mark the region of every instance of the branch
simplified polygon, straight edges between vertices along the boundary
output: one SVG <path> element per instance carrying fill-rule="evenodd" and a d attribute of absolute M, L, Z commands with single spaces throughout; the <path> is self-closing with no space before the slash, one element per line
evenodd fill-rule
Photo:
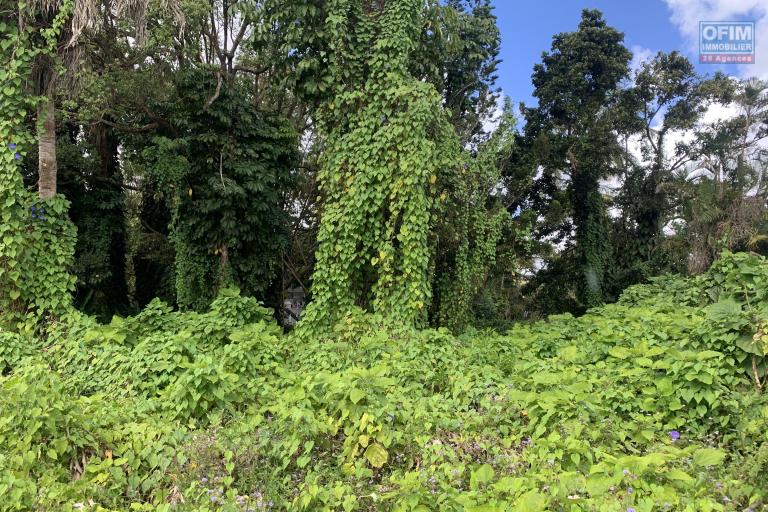
<path fill-rule="evenodd" d="M 130 185 L 120 181 L 109 178 L 98 176 L 93 176 L 93 178 L 100 182 L 120 187 L 129 190 L 138 191 L 142 191 L 142 189 L 136 186 Z"/>
<path fill-rule="evenodd" d="M 285 254 L 281 252 L 281 258 L 284 264 L 288 269 L 291 274 L 296 280 L 303 290 L 308 290 L 308 288 L 304 285 L 302 281 L 298 276 L 296 272 L 285 256 Z"/>
<path fill-rule="evenodd" d="M 159 122 L 152 122 L 148 124 L 141 126 L 134 126 L 126 125 L 115 123 L 105 119 L 101 119 L 93 124 L 103 123 L 122 132 L 131 133 L 141 133 L 153 130 L 159 127 Z"/>
<path fill-rule="evenodd" d="M 752 367 L 754 379 L 759 392 L 761 392 L 763 388 L 763 384 L 761 383 L 761 379 L 760 379 L 755 356 L 753 354 L 752 359 Z"/>
<path fill-rule="evenodd" d="M 207 110 L 217 98 L 218 98 L 220 94 L 223 81 L 222 73 L 219 71 L 217 74 L 218 79 L 216 88 L 214 94 L 206 103 L 203 110 Z"/>
<path fill-rule="evenodd" d="M 238 64 L 233 69 L 233 73 L 239 71 L 250 73 L 257 75 L 263 74 L 271 68 L 271 65 L 265 65 L 263 68 L 259 69 L 251 67 Z"/>
<path fill-rule="evenodd" d="M 233 42 L 232 48 L 230 49 L 229 56 L 230 60 L 234 59 L 235 53 L 240 44 L 241 43 L 246 31 L 250 25 L 250 21 L 247 16 L 243 21 L 243 22 L 239 31 Z"/>
<path fill-rule="evenodd" d="M 222 69 L 226 69 L 226 60 L 219 44 L 218 35 L 215 20 L 215 13 L 214 15 L 215 7 L 212 0 L 211 5 L 210 19 L 211 25 L 210 35 L 212 46 L 216 54 L 219 58 L 220 65 Z"/>

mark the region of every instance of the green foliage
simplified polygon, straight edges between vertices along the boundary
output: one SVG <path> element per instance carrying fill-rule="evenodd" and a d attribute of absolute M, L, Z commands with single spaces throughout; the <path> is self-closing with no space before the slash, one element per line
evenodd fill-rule
<path fill-rule="evenodd" d="M 1 26 L 0 54 L 9 62 L 0 75 L 0 142 L 0 496 L 0 510 L 188 511 L 309 510 L 735 511 L 768 509 L 765 485 L 768 361 L 768 263 L 756 255 L 725 253 L 706 275 L 695 279 L 663 278 L 627 290 L 617 304 L 593 307 L 618 294 L 611 282 L 633 282 L 662 268 L 651 257 L 615 269 L 601 180 L 616 173 L 621 154 L 615 135 L 638 129 L 638 112 L 670 96 L 683 99 L 666 110 L 669 129 L 690 128 L 716 82 L 697 84 L 685 59 L 660 56 L 624 96 L 619 89 L 630 57 L 619 34 L 595 11 L 584 11 L 578 31 L 557 35 L 533 76 L 539 107 L 526 110 L 526 136 L 517 138 L 509 103 L 498 131 L 486 141 L 480 125 L 496 98 L 492 86 L 499 38 L 489 1 L 268 0 L 256 3 L 184 4 L 193 33 L 170 35 L 168 18 L 137 8 L 157 29 L 146 53 L 113 41 L 85 84 L 93 94 L 75 124 L 107 126 L 115 136 L 98 155 L 115 159 L 105 173 L 111 194 L 101 195 L 86 183 L 76 204 L 96 210 L 73 218 L 88 231 L 77 243 L 67 201 L 59 197 L 42 202 L 23 190 L 18 161 L 31 155 L 24 121 L 34 102 L 22 94 L 34 58 L 53 50 L 73 3 L 63 2 L 50 28 Z M 176 296 L 181 312 L 156 299 L 137 315 L 102 323 L 70 308 L 74 280 L 67 271 L 76 247 L 81 288 L 106 289 L 106 248 L 122 235 L 122 205 L 129 207 L 134 234 L 152 230 L 175 254 Z M 691 234 L 722 239 L 725 247 L 751 245 L 764 216 L 758 163 L 733 156 L 734 143 L 763 130 L 759 121 L 700 133 L 689 151 L 718 155 L 714 178 L 697 189 Z M 319 212 L 303 207 L 295 225 L 311 234 L 316 212 L 320 219 L 312 303 L 298 332 L 285 335 L 259 300 L 239 295 L 267 294 L 287 246 L 298 137 L 282 114 L 266 114 L 265 103 L 275 112 L 292 112 L 297 126 L 314 121 L 311 153 L 319 155 Z M 579 280 L 575 289 L 547 286 L 539 295 L 587 314 L 512 326 L 502 333 L 467 328 L 478 309 L 491 310 L 497 289 L 487 284 L 501 265 L 511 274 L 533 223 L 539 224 L 538 241 L 565 242 L 564 251 L 540 276 Z M 622 235 L 659 236 L 667 200 L 657 186 L 672 181 L 639 173 L 627 182 L 626 194 L 648 192 L 647 210 L 627 201 Z M 93 168 L 84 138 L 106 135 L 72 130 L 74 175 L 83 178 Z M 109 8 L 99 5 L 110 33 L 131 33 Z M 755 87 L 743 89 L 743 105 L 759 113 L 764 106 Z M 98 206 L 111 213 L 116 229 L 97 230 Z M 142 70 L 120 88 L 122 68 Z M 747 201 L 759 212 L 741 223 Z M 755 201 L 743 200 L 750 186 L 758 192 Z M 651 167 L 663 175 L 660 151 Z M 430 321 L 440 329 L 415 330 Z M 684 249 L 667 257 L 678 264 Z M 531 280 L 538 293 L 546 279 Z"/>
<path fill-rule="evenodd" d="M 0 331 L 0 375 L 4 375 L 8 373 L 13 369 L 21 366 L 24 359 L 36 354 L 40 347 L 37 346 L 33 339 L 28 338 L 18 333 Z"/>
<path fill-rule="evenodd" d="M 0 72 L 0 109 L 4 113 L 0 119 L 0 139 L 3 145 L 0 154 L 0 249 L 0 326 L 11 326 L 17 329 L 32 327 L 46 315 L 58 315 L 70 308 L 73 281 L 68 272 L 74 250 L 75 230 L 67 216 L 68 203 L 60 196 L 42 202 L 24 191 L 18 163 L 25 155 L 33 137 L 24 130 L 24 121 L 27 113 L 39 98 L 31 98 L 25 92 L 23 79 L 30 71 L 35 57 L 53 51 L 59 33 L 72 7 L 71 2 L 64 2 L 47 28 L 20 28 L 4 21 L 0 23 L 0 32 L 3 36 L 0 52 L 6 64 Z"/>
<path fill-rule="evenodd" d="M 623 44 L 623 34 L 607 24 L 598 10 L 584 10 L 577 31 L 554 35 L 551 51 L 544 54 L 542 63 L 534 66 L 533 81 L 539 106 L 526 110 L 526 138 L 536 157 L 535 164 L 543 166 L 542 179 L 549 180 L 561 173 L 569 175 L 568 194 L 575 237 L 575 248 L 565 255 L 574 259 L 574 266 L 580 274 L 575 290 L 580 310 L 603 303 L 606 299 L 607 277 L 610 273 L 613 255 L 610 243 L 606 208 L 600 188 L 600 180 L 616 173 L 612 158 L 619 152 L 614 131 L 618 125 L 614 109 L 620 83 L 628 74 L 631 54 Z"/>
<path fill-rule="evenodd" d="M 60 195 L 45 201 L 39 200 L 36 195 L 27 194 L 30 206 L 25 209 L 29 213 L 29 217 L 25 219 L 24 238 L 19 266 L 22 271 L 23 289 L 20 296 L 21 302 L 28 305 L 26 313 L 41 319 L 45 314 L 61 315 L 71 307 L 71 294 L 74 289 L 75 278 L 68 272 L 73 260 L 76 240 L 76 229 L 68 216 L 69 202 Z"/>
<path fill-rule="evenodd" d="M 444 100 L 443 104 L 450 114 L 450 121 L 463 143 L 485 140 L 488 135 L 485 130 L 484 122 L 493 115 L 499 96 L 495 86 L 501 38 L 491 2 L 487 0 L 451 0 L 443 3 L 431 0 L 422 14 L 423 26 L 409 66 L 413 75 L 425 79 L 434 85 Z"/>
<path fill-rule="evenodd" d="M 707 171 L 698 180 L 687 180 L 679 184 L 683 214 L 686 224 L 682 232 L 691 246 L 688 264 L 690 273 L 700 273 L 706 270 L 723 249 L 734 251 L 757 250 L 764 254 L 768 220 L 766 205 L 768 190 L 762 177 L 768 162 L 762 143 L 768 133 L 768 83 L 754 78 L 730 84 L 731 88 L 719 87 L 717 82 L 708 85 L 717 94 L 725 90 L 733 96 L 729 106 L 737 112 L 734 117 L 698 127 L 693 142 L 682 147 Z M 720 77 L 720 81 L 728 81 L 726 77 Z"/>
<path fill-rule="evenodd" d="M 328 70 L 337 94 L 326 102 L 318 114 L 324 147 L 318 179 L 322 198 L 322 211 L 312 292 L 313 301 L 305 315 L 309 322 L 333 323 L 357 306 L 380 313 L 407 324 L 424 323 L 431 297 L 429 235 L 430 221 L 438 180 L 446 173 L 455 172 L 460 148 L 434 87 L 411 76 L 407 70 L 419 24 L 420 2 L 386 2 L 383 7 L 366 12 L 365 2 L 340 0 L 328 6 L 327 30 L 329 34 Z"/>
<path fill-rule="evenodd" d="M 639 158 L 629 152 L 624 156 L 626 169 L 623 183 L 614 204 L 621 209 L 622 215 L 614 221 L 614 243 L 616 247 L 616 269 L 612 280 L 619 291 L 629 284 L 645 281 L 648 277 L 668 272 L 687 272 L 690 247 L 682 235 L 668 236 L 663 230 L 679 213 L 680 203 L 688 193 L 681 193 L 682 178 L 687 172 L 687 165 L 696 157 L 694 149 L 685 144 L 670 144 L 670 135 L 696 129 L 707 108 L 716 100 L 724 101 L 730 95 L 734 86 L 730 80 L 719 74 L 709 80 L 698 76 L 692 63 L 678 52 L 660 52 L 635 72 L 633 85 L 620 92 L 621 132 L 626 141 L 632 136 L 639 137 Z M 707 260 L 702 271 L 712 260 Z"/>
<path fill-rule="evenodd" d="M 271 314 L 254 300 L 225 289 L 208 312 L 174 312 L 157 300 L 140 314 L 103 325 L 75 313 L 50 330 L 45 341 L 26 340 L 27 348 L 7 358 L 14 371 L 0 379 L 0 470 L 1 510 L 47 509 L 216 511 L 269 508 L 292 510 L 529 510 L 606 511 L 645 510 L 721 511 L 766 510 L 768 497 L 759 479 L 766 466 L 768 402 L 737 363 L 730 335 L 740 324 L 713 330 L 713 314 L 727 300 L 747 300 L 756 311 L 765 307 L 766 262 L 752 255 L 727 255 L 708 275 L 692 280 L 672 278 L 630 288 L 619 303 L 594 309 L 582 317 L 554 316 L 547 321 L 515 326 L 505 333 L 467 332 L 458 338 L 445 331 L 387 327 L 387 318 L 358 311 L 343 317 L 330 334 L 313 338 L 284 335 L 268 320 Z M 2 335 L 1 340 L 20 347 L 21 337 Z"/>
<path fill-rule="evenodd" d="M 706 308 L 708 323 L 702 328 L 701 337 L 703 345 L 728 355 L 732 363 L 740 366 L 760 390 L 768 383 L 768 338 L 766 329 L 768 322 L 768 308 L 766 308 L 766 286 L 768 282 L 764 258 L 744 253 L 733 254 L 726 251 L 701 280 L 708 298 L 714 302 Z"/>
<path fill-rule="evenodd" d="M 508 102 L 497 129 L 489 139 L 480 145 L 474 158 L 470 158 L 451 176 L 444 181 L 444 190 L 438 198 L 433 253 L 435 281 L 435 297 L 432 316 L 434 324 L 459 332 L 472 322 L 472 307 L 478 293 L 489 277 L 489 272 L 496 262 L 497 247 L 502 238 L 504 228 L 511 224 L 510 215 L 501 202 L 499 184 L 501 177 L 499 170 L 501 162 L 509 156 L 514 146 L 514 130 L 515 120 L 512 114 L 512 105 Z"/>
<path fill-rule="evenodd" d="M 292 174 L 297 163 L 297 135 L 287 123 L 276 116 L 255 108 L 243 83 L 235 81 L 218 86 L 218 95 L 210 105 L 205 106 L 217 89 L 216 75 L 207 68 L 180 71 L 175 77 L 177 97 L 176 102 L 165 106 L 176 133 L 174 137 L 154 137 L 147 146 L 145 140 L 135 140 L 137 153 L 135 160 L 162 191 L 173 214 L 170 238 L 175 250 L 176 300 L 181 307 L 201 310 L 207 307 L 220 286 L 235 285 L 248 294 L 263 295 L 277 274 L 281 252 L 287 244 L 288 217 L 284 208 L 284 193 L 293 183 Z"/>
<path fill-rule="evenodd" d="M 67 136 L 59 136 L 56 149 L 58 190 L 71 203 L 68 210 L 69 217 L 75 225 L 78 233 L 71 271 L 76 277 L 74 304 L 79 310 L 108 321 L 115 312 L 126 313 L 131 310 L 126 281 L 126 228 L 127 218 L 126 205 L 131 199 L 124 194 L 118 159 L 118 140 L 115 133 L 104 126 L 88 130 L 68 125 Z M 25 161 L 26 176 L 29 183 L 37 179 L 37 164 L 33 157 Z"/>

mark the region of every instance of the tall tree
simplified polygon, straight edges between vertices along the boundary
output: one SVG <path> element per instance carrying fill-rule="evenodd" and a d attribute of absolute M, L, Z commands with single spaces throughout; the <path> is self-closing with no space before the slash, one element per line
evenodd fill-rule
<path fill-rule="evenodd" d="M 604 301 L 604 283 L 611 256 L 606 208 L 600 189 L 601 180 L 615 173 L 614 161 L 619 150 L 614 133 L 617 121 L 615 110 L 619 85 L 628 74 L 631 54 L 623 45 L 623 34 L 607 24 L 598 10 L 584 10 L 577 31 L 554 35 L 551 51 L 543 54 L 542 63 L 535 65 L 533 75 L 534 95 L 539 102 L 537 107 L 526 109 L 526 136 L 543 150 L 535 162 L 542 167 L 541 178 L 549 178 L 555 173 L 567 175 L 572 217 L 575 230 L 575 256 L 580 275 L 577 293 L 582 307 L 591 307 Z"/>
<path fill-rule="evenodd" d="M 33 67 L 31 85 L 33 94 L 40 97 L 37 109 L 38 162 L 38 184 L 40 197 L 44 200 L 54 197 L 57 191 L 56 126 L 56 97 L 62 72 L 58 67 L 70 72 L 70 78 L 75 77 L 80 58 L 77 45 L 82 34 L 102 28 L 101 20 L 115 15 L 128 14 L 142 21 L 148 8 L 148 0 L 136 2 L 123 1 L 102 3 L 89 0 L 34 0 L 29 2 L 19 3 L 18 21 L 21 26 L 46 27 L 50 25 L 56 20 L 60 25 L 52 34 L 56 34 L 57 40 L 54 44 L 55 52 L 42 52 L 37 55 Z M 177 10 L 178 18 L 181 19 L 181 12 Z M 175 7 L 176 3 L 170 2 L 171 6 Z"/>
<path fill-rule="evenodd" d="M 679 136 L 694 129 L 713 100 L 726 97 L 732 88 L 728 80 L 719 74 L 709 80 L 698 76 L 689 60 L 677 52 L 667 53 L 659 52 L 653 59 L 643 64 L 635 74 L 633 84 L 622 92 L 622 110 L 625 115 L 620 132 L 635 143 L 639 135 L 640 155 L 636 159 L 628 149 L 626 156 L 626 170 L 616 204 L 622 211 L 620 226 L 621 238 L 615 242 L 620 245 L 619 257 L 622 275 L 617 284 L 621 288 L 665 271 L 680 271 L 678 251 L 671 251 L 662 229 L 676 216 L 679 209 L 675 185 L 676 177 L 695 157 L 695 152 L 686 148 L 685 144 L 672 144 L 669 139 L 673 135 Z"/>
<path fill-rule="evenodd" d="M 309 318 L 331 323 L 359 306 L 409 324 L 424 323 L 431 296 L 429 238 L 430 216 L 439 177 L 459 163 L 454 161 L 460 146 L 434 87 L 413 76 L 408 67 L 419 35 L 422 4 L 419 0 L 372 2 L 358 0 L 335 0 L 329 3 L 325 29 L 330 36 L 325 66 L 335 94 L 329 97 L 318 114 L 324 151 L 319 181 L 323 200 L 316 268 L 313 277 L 313 301 L 307 314 Z"/>
<path fill-rule="evenodd" d="M 422 15 L 422 29 L 411 59 L 410 68 L 413 75 L 424 78 L 434 85 L 443 98 L 444 107 L 449 111 L 451 122 L 463 143 L 479 142 L 487 138 L 486 123 L 499 109 L 499 93 L 496 83 L 501 39 L 500 33 L 490 0 L 450 0 L 446 2 L 429 1 Z"/>

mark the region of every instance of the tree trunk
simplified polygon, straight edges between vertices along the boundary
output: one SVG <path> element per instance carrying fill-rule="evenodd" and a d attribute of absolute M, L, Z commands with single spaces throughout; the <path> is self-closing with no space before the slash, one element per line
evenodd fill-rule
<path fill-rule="evenodd" d="M 39 194 L 41 199 L 44 200 L 54 197 L 57 191 L 56 134 L 55 111 L 54 100 L 51 98 L 46 98 L 37 106 L 38 126 L 39 168 L 38 172 L 39 176 Z"/>

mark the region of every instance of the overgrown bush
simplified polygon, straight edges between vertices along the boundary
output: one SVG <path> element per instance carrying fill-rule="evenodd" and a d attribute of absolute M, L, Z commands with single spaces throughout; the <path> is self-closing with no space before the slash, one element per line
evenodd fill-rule
<path fill-rule="evenodd" d="M 566 314 L 511 328 L 506 332 L 472 331 L 457 337 L 444 330 L 413 330 L 358 311 L 343 317 L 330 334 L 320 337 L 301 332 L 284 336 L 258 302 L 226 290 L 206 313 L 174 312 L 157 300 L 139 315 L 102 325 L 87 317 L 73 314 L 36 341 L 2 333 L 4 373 L 0 385 L 0 510 L 156 510 L 195 511 L 297 510 L 644 511 L 768 510 L 764 473 L 768 463 L 768 401 L 743 363 L 758 355 L 744 337 L 763 342 L 765 300 L 764 286 L 768 265 L 761 257 L 728 254 L 705 276 L 691 280 L 671 279 L 629 289 L 619 303 L 595 309 L 578 319 Z"/>

